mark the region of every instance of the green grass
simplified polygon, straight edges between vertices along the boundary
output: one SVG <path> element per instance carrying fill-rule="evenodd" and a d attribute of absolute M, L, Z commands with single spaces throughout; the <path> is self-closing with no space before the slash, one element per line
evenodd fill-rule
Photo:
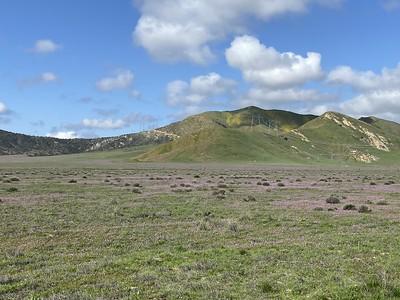
<path fill-rule="evenodd" d="M 167 144 L 161 145 L 154 149 L 142 155 L 137 157 L 137 161 L 161 161 L 184 162 L 202 162 L 206 161 L 217 162 L 253 162 L 276 163 L 306 163 L 305 159 L 288 149 L 287 142 L 281 137 L 274 136 L 269 134 L 262 128 L 255 128 L 245 127 L 238 129 L 218 128 L 202 130 Z"/>
<path fill-rule="evenodd" d="M 400 299 L 400 272 L 399 233 L 400 192 L 398 183 L 387 188 L 384 184 L 388 179 L 400 182 L 399 171 L 394 168 L 287 167 L 243 165 L 125 164 L 123 169 L 116 163 L 100 165 L 96 157 L 90 167 L 65 167 L 64 162 L 25 168 L 1 167 L 0 172 L 0 262 L 0 299 L 322 299 Z M 343 211 L 342 207 L 349 203 L 369 206 L 373 212 L 362 215 L 356 211 Z M 338 206 L 327 204 L 325 200 L 333 193 L 344 197 Z M 213 190 L 226 190 L 225 198 L 216 198 Z M 140 183 L 142 194 L 132 193 L 134 183 Z M 263 179 L 271 183 L 269 187 L 257 185 Z M 19 177 L 19 181 L 6 182 L 7 178 Z M 18 192 L 8 192 L 9 187 L 18 187 Z M 173 184 L 187 192 L 174 191 Z M 256 201 L 244 201 L 250 194 Z M 323 211 L 314 211 L 316 206 L 323 206 Z M 283 182 L 285 187 L 278 187 L 278 182 Z M 387 205 L 377 205 L 385 199 Z M 339 211 L 327 211 L 336 206 Z M 377 186 L 370 186 L 371 181 L 376 182 Z M 181 187 L 182 182 L 191 187 Z M 69 183 L 72 178 L 78 183 Z"/>

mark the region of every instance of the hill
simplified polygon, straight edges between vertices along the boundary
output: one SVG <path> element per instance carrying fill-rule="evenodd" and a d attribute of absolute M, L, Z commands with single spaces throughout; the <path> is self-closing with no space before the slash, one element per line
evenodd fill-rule
<path fill-rule="evenodd" d="M 313 115 L 302 115 L 287 111 L 277 110 L 266 110 L 253 106 L 233 111 L 221 112 L 207 112 L 189 117 L 182 121 L 160 128 L 160 130 L 182 136 L 196 132 L 200 130 L 218 127 L 227 128 L 233 128 L 250 127 L 260 125 L 273 129 L 279 129 L 287 132 L 298 127 L 318 117 Z"/>
<path fill-rule="evenodd" d="M 243 161 L 304 163 L 309 162 L 331 163 L 337 161 L 371 163 L 375 162 L 388 163 L 398 160 L 400 152 L 400 124 L 372 117 L 364 118 L 358 120 L 339 113 L 329 112 L 319 117 L 310 115 L 302 115 L 276 110 L 268 111 L 253 107 L 243 109 L 231 112 L 214 112 L 201 114 L 163 128 L 166 132 L 173 132 L 180 135 L 179 139 L 152 149 L 136 158 L 140 161 Z"/>
<path fill-rule="evenodd" d="M 135 146 L 164 143 L 170 141 L 176 137 L 172 134 L 170 134 L 156 130 L 114 137 L 90 139 L 60 139 L 49 137 L 38 137 L 4 131 L 0 130 L 0 155 L 8 155 L 23 154 L 31 156 L 40 156 L 66 154 L 80 153 L 84 152 L 110 150 L 120 149 Z"/>
<path fill-rule="evenodd" d="M 400 151 L 400 124 L 374 117 L 365 117 L 358 120 L 336 112 L 327 112 L 321 116 L 305 115 L 279 110 L 265 110 L 253 106 L 237 110 L 218 112 L 207 112 L 189 117 L 181 121 L 150 131 L 105 138 L 64 140 L 46 137 L 36 137 L 0 131 L 0 154 L 50 155 L 80 153 L 96 151 L 107 151 L 147 145 L 146 151 L 132 152 L 132 161 L 151 162 L 155 161 L 190 162 L 235 162 L 302 163 L 334 163 L 340 161 L 348 163 L 354 162 L 373 163 L 399 163 Z M 126 158 L 130 153 L 123 153 Z"/>
<path fill-rule="evenodd" d="M 329 159 L 364 162 L 368 163 L 375 162 L 399 153 L 400 142 L 397 136 L 400 132 L 400 125 L 396 123 L 382 120 L 378 122 L 365 122 L 369 120 L 379 120 L 373 117 L 363 118 L 358 120 L 342 114 L 334 112 L 327 112 L 321 116 L 305 124 L 296 130 L 292 131 L 290 135 L 293 139 L 297 138 L 296 147 L 301 151 L 305 151 L 309 153 L 311 157 L 318 160 Z"/>

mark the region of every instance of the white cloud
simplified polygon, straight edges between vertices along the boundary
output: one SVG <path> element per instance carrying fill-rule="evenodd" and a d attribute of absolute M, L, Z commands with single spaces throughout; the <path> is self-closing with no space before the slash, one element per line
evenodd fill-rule
<path fill-rule="evenodd" d="M 135 90 L 131 90 L 130 92 L 130 96 L 135 99 L 140 99 L 141 97 L 141 93 L 137 90 L 133 89 Z"/>
<path fill-rule="evenodd" d="M 56 75 L 54 73 L 50 72 L 46 72 L 42 74 L 41 73 L 40 80 L 40 81 L 44 83 L 56 81 L 58 79 Z"/>
<path fill-rule="evenodd" d="M 69 128 L 74 128 L 75 130 L 88 129 L 103 129 L 108 130 L 125 128 L 135 124 L 151 123 L 156 121 L 155 117 L 149 115 L 145 115 L 138 113 L 132 113 L 122 118 L 114 119 L 110 118 L 104 119 L 100 119 L 92 118 L 94 119 L 87 118 L 83 119 L 81 123 L 77 125 L 70 125 Z"/>
<path fill-rule="evenodd" d="M 202 64 L 209 62 L 214 56 L 209 44 L 224 39 L 229 35 L 247 32 L 246 23 L 249 18 L 255 18 L 262 21 L 267 21 L 273 17 L 289 13 L 302 13 L 306 11 L 309 5 L 316 3 L 321 5 L 334 6 L 341 2 L 340 0 L 235 0 L 136 0 L 141 14 L 133 34 L 134 38 L 138 44 L 142 46 L 154 57 L 159 60 L 168 62 L 187 61 Z"/>
<path fill-rule="evenodd" d="M 204 105 L 216 100 L 217 97 L 223 98 L 232 93 L 236 85 L 235 81 L 221 77 L 218 73 L 211 73 L 210 74 L 193 78 L 188 82 L 178 80 L 169 83 L 167 87 L 167 103 L 172 106 L 181 105 L 188 106 L 186 107 L 192 106 L 192 111 L 194 106 Z"/>
<path fill-rule="evenodd" d="M 125 124 L 123 120 L 119 119 L 118 120 L 108 119 L 101 120 L 97 119 L 86 119 L 82 120 L 82 125 L 87 128 L 96 129 L 119 129 L 125 126 Z"/>
<path fill-rule="evenodd" d="M 132 84 L 134 79 L 134 75 L 131 71 L 127 70 L 118 70 L 114 72 L 113 76 L 107 77 L 99 80 L 96 84 L 97 87 L 100 91 L 107 92 L 115 90 L 127 89 L 127 88 L 131 87 Z"/>
<path fill-rule="evenodd" d="M 230 47 L 226 51 L 226 58 L 229 65 L 240 70 L 245 80 L 251 83 L 261 86 L 275 89 L 291 87 L 304 84 L 309 81 L 318 80 L 322 77 L 323 73 L 321 69 L 321 56 L 319 53 L 309 52 L 306 58 L 291 52 L 280 53 L 272 47 L 267 47 L 254 37 L 245 35 L 240 37 L 235 38 Z"/>
<path fill-rule="evenodd" d="M 395 90 L 378 90 L 365 93 L 359 95 L 350 100 L 343 103 L 341 105 L 342 110 L 351 113 L 359 115 L 363 114 L 374 115 L 380 115 L 389 113 L 394 114 L 400 117 L 400 89 Z"/>
<path fill-rule="evenodd" d="M 334 111 L 338 109 L 335 106 L 327 104 L 321 104 L 323 105 L 319 105 L 315 106 L 308 110 L 304 111 L 304 113 L 310 113 L 316 115 L 322 115 L 327 112 L 330 111 Z"/>
<path fill-rule="evenodd" d="M 7 107 L 4 103 L 0 101 L 0 114 L 4 114 L 8 112 L 8 108 Z"/>
<path fill-rule="evenodd" d="M 11 115 L 15 114 L 14 113 L 13 111 L 9 110 L 5 103 L 0 100 L 0 124 L 6 124 L 11 122 Z"/>
<path fill-rule="evenodd" d="M 73 139 L 80 138 L 80 137 L 76 132 L 72 131 L 58 131 L 60 132 L 55 132 L 47 134 L 47 137 L 52 137 L 60 139 Z"/>
<path fill-rule="evenodd" d="M 210 33 L 205 31 L 204 29 L 194 24 L 189 24 L 185 25 L 166 22 L 153 17 L 141 17 L 135 31 L 135 36 L 138 43 L 148 50 L 150 54 L 158 60 L 163 61 L 173 62 L 181 60 L 185 60 L 192 61 L 199 64 L 203 64 L 211 60 L 214 56 L 209 48 L 205 43 L 213 39 L 210 35 Z"/>
<path fill-rule="evenodd" d="M 35 85 L 53 83 L 51 82 L 56 82 L 58 79 L 57 75 L 52 72 L 45 72 L 35 77 L 30 78 L 21 80 L 17 84 L 21 87 L 27 87 Z"/>
<path fill-rule="evenodd" d="M 392 69 L 384 68 L 379 75 L 372 71 L 354 71 L 351 67 L 347 66 L 341 66 L 335 69 L 328 74 L 327 81 L 328 83 L 342 85 L 347 85 L 352 87 L 357 90 L 362 91 L 374 90 L 381 89 L 395 89 L 400 87 L 400 63 L 396 68 Z"/>
<path fill-rule="evenodd" d="M 41 54 L 46 54 L 54 52 L 60 49 L 61 47 L 61 46 L 51 40 L 47 39 L 43 39 L 41 40 L 37 40 L 35 43 L 33 50 L 33 52 Z"/>
<path fill-rule="evenodd" d="M 331 95 L 325 94 L 315 90 L 297 89 L 286 89 L 274 90 L 258 88 L 251 88 L 246 94 L 239 99 L 238 103 L 240 106 L 259 105 L 272 104 L 276 105 L 277 104 L 287 103 L 294 102 L 292 103 L 301 102 L 312 102 L 326 100 L 332 100 L 333 98 Z"/>
<path fill-rule="evenodd" d="M 356 115 L 366 115 L 391 116 L 392 119 L 400 120 L 400 64 L 393 69 L 383 68 L 379 74 L 372 71 L 357 71 L 348 66 L 341 66 L 330 72 L 327 78 L 327 82 L 332 84 L 348 86 L 352 88 L 359 93 L 352 98 L 340 104 L 339 108 L 344 112 Z"/>

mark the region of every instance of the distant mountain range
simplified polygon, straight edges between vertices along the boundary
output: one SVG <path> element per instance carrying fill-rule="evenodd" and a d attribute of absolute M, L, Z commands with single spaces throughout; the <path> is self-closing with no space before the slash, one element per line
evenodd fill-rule
<path fill-rule="evenodd" d="M 49 137 L 40 137 L 8 132 L 0 129 L 0 155 L 9 155 L 24 154 L 30 156 L 42 156 L 66 154 L 80 153 L 84 152 L 114 150 L 118 149 L 152 144 L 156 145 L 171 141 L 177 137 L 175 135 L 155 130 L 112 137 L 88 139 L 61 139 Z"/>
<path fill-rule="evenodd" d="M 153 145 L 146 153 L 131 158 L 136 161 L 209 162 L 248 162 L 295 163 L 344 161 L 368 163 L 400 163 L 400 124 L 372 117 L 356 119 L 336 112 L 328 112 L 320 116 L 310 115 L 303 115 L 281 110 L 265 110 L 253 106 L 238 110 L 223 112 L 208 112 L 192 116 L 183 120 L 155 130 L 109 138 L 63 140 L 45 137 L 36 137 L 0 131 L 0 154 L 53 155 L 105 150 L 111 150 L 144 145 Z"/>

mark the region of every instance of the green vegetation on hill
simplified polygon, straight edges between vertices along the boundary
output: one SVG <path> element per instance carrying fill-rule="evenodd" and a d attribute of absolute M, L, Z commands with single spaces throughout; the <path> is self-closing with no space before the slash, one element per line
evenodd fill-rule
<path fill-rule="evenodd" d="M 162 161 L 185 162 L 219 161 L 221 162 L 244 161 L 253 161 L 274 163 L 297 162 L 302 161 L 302 157 L 292 151 L 287 151 L 287 142 L 281 137 L 270 135 L 266 131 L 259 127 L 238 129 L 216 127 L 212 129 L 204 129 L 192 134 L 184 136 L 170 143 L 161 145 L 138 157 L 137 160 L 142 161 Z"/>
<path fill-rule="evenodd" d="M 243 109 L 231 112 L 210 112 L 191 117 L 181 122 L 175 123 L 162 129 L 180 135 L 179 139 L 160 146 L 136 158 L 139 161 L 173 161 L 186 162 L 217 161 L 280 162 L 304 162 L 328 163 L 337 162 L 390 163 L 398 161 L 400 142 L 400 124 L 374 118 L 358 120 L 338 113 L 329 112 L 319 117 L 308 115 L 301 115 L 283 111 L 268 111 L 253 107 Z"/>
<path fill-rule="evenodd" d="M 350 163 L 355 162 L 389 164 L 400 162 L 400 124 L 372 117 L 366 117 L 358 120 L 339 113 L 329 112 L 319 117 L 312 115 L 303 115 L 281 110 L 265 110 L 252 106 L 238 110 L 221 112 L 215 111 L 195 115 L 156 130 L 107 138 L 63 140 L 45 137 L 35 137 L 0 131 L 0 154 L 26 154 L 31 156 L 65 154 L 127 149 L 139 146 L 150 146 L 141 151 L 124 151 L 123 158 L 130 157 L 130 161 L 213 162 L 235 162 L 298 163 L 334 163 L 339 162 Z"/>
<path fill-rule="evenodd" d="M 183 121 L 177 122 L 162 128 L 160 130 L 176 134 L 180 136 L 186 135 L 200 130 L 218 127 L 227 128 L 238 128 L 246 126 L 252 126 L 261 125 L 272 128 L 278 128 L 286 132 L 299 127 L 316 118 L 314 115 L 303 115 L 281 110 L 266 110 L 252 106 L 249 107 L 229 112 L 207 112 L 197 115 L 189 117 Z"/>
<path fill-rule="evenodd" d="M 167 133 L 156 131 L 143 132 L 113 137 L 86 139 L 61 139 L 49 137 L 40 137 L 14 133 L 0 130 L 0 155 L 14 155 L 23 154 L 31 156 L 43 156 L 80 153 L 96 151 L 106 151 L 133 147 L 147 145 L 164 143 L 170 141 L 173 137 Z"/>

